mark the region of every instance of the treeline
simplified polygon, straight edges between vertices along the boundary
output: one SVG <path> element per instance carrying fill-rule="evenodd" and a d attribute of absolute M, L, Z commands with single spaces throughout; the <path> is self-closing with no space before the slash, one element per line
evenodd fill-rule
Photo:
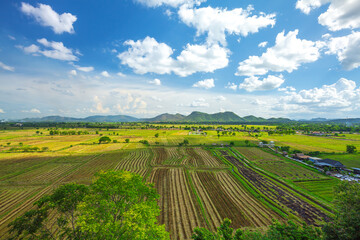
<path fill-rule="evenodd" d="M 307 123 L 291 122 L 293 123 L 279 124 L 276 128 L 276 130 L 283 131 L 302 131 L 306 133 L 311 133 L 309 132 L 317 131 L 325 133 L 338 132 L 345 132 L 356 133 L 360 132 L 360 124 L 349 126 L 345 124 L 325 123 Z"/>

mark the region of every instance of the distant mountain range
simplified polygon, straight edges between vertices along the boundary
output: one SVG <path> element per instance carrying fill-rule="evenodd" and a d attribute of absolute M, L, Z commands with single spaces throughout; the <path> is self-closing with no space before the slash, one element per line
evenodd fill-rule
<path fill-rule="evenodd" d="M 287 118 L 269 118 L 269 119 L 258 117 L 252 115 L 241 117 L 232 112 L 223 112 L 211 114 L 195 111 L 188 115 L 164 113 L 153 118 L 137 118 L 125 115 L 113 115 L 103 116 L 101 115 L 91 116 L 84 118 L 77 118 L 57 116 L 48 116 L 40 118 L 27 118 L 17 121 L 24 122 L 140 122 L 163 123 L 235 123 L 239 124 L 246 123 L 261 123 L 265 124 L 270 123 L 285 123 L 295 121 Z M 348 124 L 351 125 L 360 123 L 360 118 L 342 119 L 314 118 L 310 120 L 298 120 L 298 122 L 311 122 L 318 123 L 322 122 L 327 123 Z"/>
<path fill-rule="evenodd" d="M 288 122 L 293 120 L 285 118 L 273 118 L 267 119 L 250 115 L 251 116 L 240 117 L 232 112 L 225 112 L 210 114 L 194 111 L 190 115 L 186 116 L 181 114 L 171 114 L 167 113 L 159 115 L 153 118 L 137 118 L 129 116 L 123 115 L 95 116 L 91 116 L 84 118 L 77 118 L 57 116 L 48 116 L 40 118 L 26 118 L 18 121 L 23 122 L 149 122 L 168 123 L 172 122 L 177 123 L 273 123 Z"/>

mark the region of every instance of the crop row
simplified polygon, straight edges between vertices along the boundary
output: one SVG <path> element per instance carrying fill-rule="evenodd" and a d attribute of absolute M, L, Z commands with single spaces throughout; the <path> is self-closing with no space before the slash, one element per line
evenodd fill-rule
<path fill-rule="evenodd" d="M 229 155 L 226 151 L 220 151 L 225 159 L 235 166 L 239 174 L 243 177 L 254 187 L 269 199 L 281 205 L 285 206 L 289 209 L 296 215 L 301 218 L 307 223 L 316 225 L 318 223 L 323 221 L 323 219 L 328 219 L 328 217 L 325 213 L 306 201 L 302 198 L 290 191 L 289 186 L 285 187 L 284 184 L 279 184 L 272 180 L 260 174 L 254 170 L 246 166 L 244 163 L 233 156 Z"/>
<path fill-rule="evenodd" d="M 201 215 L 201 211 L 195 196 L 188 185 L 185 174 L 183 169 L 171 169 L 159 168 L 153 170 L 148 180 L 154 184 L 159 194 L 160 194 L 159 205 L 161 209 L 161 214 L 159 217 L 160 224 L 165 224 L 167 231 L 169 231 L 172 239 L 190 239 L 192 232 L 195 227 L 205 227 L 205 222 L 203 216 Z"/>

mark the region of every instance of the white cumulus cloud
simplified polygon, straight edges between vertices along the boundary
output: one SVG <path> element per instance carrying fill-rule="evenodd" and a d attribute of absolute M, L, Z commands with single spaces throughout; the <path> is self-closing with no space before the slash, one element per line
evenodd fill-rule
<path fill-rule="evenodd" d="M 74 33 L 73 23 L 77 20 L 76 16 L 69 13 L 64 13 L 60 15 L 51 8 L 51 6 L 44 4 L 38 4 L 37 8 L 27 3 L 22 2 L 20 10 L 25 14 L 34 18 L 40 25 L 52 28 L 55 33 L 60 34 L 66 32 L 70 33 Z"/>
<path fill-rule="evenodd" d="M 239 85 L 239 88 L 248 91 L 248 92 L 259 91 L 271 90 L 279 87 L 283 84 L 284 80 L 282 75 L 278 76 L 269 75 L 267 78 L 259 79 L 258 77 L 252 76 L 245 78 L 244 82 Z"/>
<path fill-rule="evenodd" d="M 123 44 L 130 46 L 128 50 L 119 54 L 118 57 L 123 65 L 127 65 L 134 70 L 135 73 L 142 74 L 148 73 L 167 74 L 174 73 L 177 75 L 184 77 L 197 72 L 212 72 L 218 69 L 225 68 L 228 64 L 228 50 L 217 45 L 194 45 L 188 44 L 176 59 L 172 58 L 173 50 L 166 43 L 159 43 L 153 38 L 147 37 L 143 40 L 134 41 L 132 40 L 128 40 Z"/>
<path fill-rule="evenodd" d="M 209 107 L 209 102 L 208 104 L 204 98 L 200 98 L 195 100 L 190 104 L 190 107 Z"/>
<path fill-rule="evenodd" d="M 239 88 L 238 87 L 235 83 L 232 83 L 228 82 L 227 86 L 224 87 L 227 88 L 231 89 L 235 91 Z"/>
<path fill-rule="evenodd" d="M 360 32 L 354 32 L 346 36 L 330 38 L 328 39 L 327 44 L 328 51 L 326 51 L 326 54 L 335 54 L 342 65 L 346 70 L 351 70 L 359 67 L 360 65 Z"/>
<path fill-rule="evenodd" d="M 85 67 L 77 66 L 75 64 L 76 69 L 83 72 L 90 72 L 94 70 L 94 67 L 90 66 L 89 67 Z"/>
<path fill-rule="evenodd" d="M 108 77 L 106 78 L 110 77 L 110 75 L 107 71 L 103 71 L 102 73 L 101 71 L 101 75 L 104 77 Z"/>
<path fill-rule="evenodd" d="M 161 80 L 159 79 L 156 79 L 148 81 L 148 83 L 159 86 L 161 85 Z"/>
<path fill-rule="evenodd" d="M 298 0 L 296 6 L 300 10 L 307 14 L 313 9 L 318 8 L 325 4 L 330 3 L 328 9 L 318 17 L 318 21 L 321 25 L 326 26 L 329 30 L 334 31 L 345 29 L 354 29 L 360 27 L 360 1 L 354 0 Z"/>
<path fill-rule="evenodd" d="M 15 69 L 14 67 L 10 66 L 7 65 L 2 62 L 0 62 L 0 68 L 4 69 L 4 70 L 13 72 Z"/>
<path fill-rule="evenodd" d="M 173 7 L 178 7 L 178 6 L 186 4 L 191 6 L 195 5 L 199 5 L 201 2 L 205 2 L 207 0 L 134 0 L 140 3 L 149 7 L 158 7 L 164 5 L 170 6 Z"/>
<path fill-rule="evenodd" d="M 95 96 L 94 99 L 95 105 L 94 103 L 94 108 L 89 110 L 92 113 L 107 113 L 111 110 L 108 107 L 104 108 L 103 105 L 102 101 L 100 100 L 98 96 Z"/>
<path fill-rule="evenodd" d="M 335 83 L 330 85 L 323 85 L 323 87 L 304 90 L 297 92 L 287 92 L 287 95 L 281 99 L 283 104 L 292 105 L 302 106 L 310 111 L 314 111 L 319 110 L 324 112 L 329 111 L 336 109 L 339 111 L 349 111 L 358 109 L 360 105 L 360 89 L 356 87 L 356 83 L 354 81 L 342 78 Z"/>
<path fill-rule="evenodd" d="M 41 112 L 41 111 L 35 108 L 30 109 L 32 110 L 23 110 L 20 112 L 29 113 L 33 113 L 40 114 Z"/>
<path fill-rule="evenodd" d="M 28 54 L 33 54 L 38 55 L 40 54 L 49 58 L 66 61 L 77 61 L 79 60 L 77 56 L 75 56 L 76 52 L 76 50 L 73 54 L 73 50 L 66 47 L 64 45 L 62 42 L 48 41 L 47 39 L 43 38 L 42 39 L 38 39 L 37 42 L 41 44 L 44 47 L 42 48 L 34 44 L 33 44 L 27 47 L 21 46 L 16 46 L 18 47 Z"/>
<path fill-rule="evenodd" d="M 265 46 L 269 43 L 266 41 L 260 43 L 259 42 L 258 47 L 267 47 Z"/>
<path fill-rule="evenodd" d="M 4 113 L 6 112 L 2 109 L 0 109 L 0 113 Z"/>
<path fill-rule="evenodd" d="M 215 79 L 207 79 L 199 81 L 194 84 L 193 83 L 193 87 L 208 89 L 215 87 L 214 80 Z"/>
<path fill-rule="evenodd" d="M 72 70 L 68 73 L 73 76 L 77 76 L 77 71 L 76 70 Z"/>
<path fill-rule="evenodd" d="M 197 35 L 199 35 L 207 33 L 207 41 L 210 43 L 216 43 L 220 42 L 221 44 L 226 45 L 226 34 L 231 34 L 243 36 L 247 36 L 249 34 L 258 32 L 260 28 L 263 28 L 269 26 L 274 26 L 275 22 L 275 14 L 268 14 L 252 15 L 252 8 L 250 5 L 248 9 L 236 8 L 232 10 L 208 7 L 202 8 L 191 8 L 187 5 L 183 5 L 178 12 L 180 18 L 184 23 L 197 29 Z"/>
<path fill-rule="evenodd" d="M 219 96 L 218 96 L 214 99 L 217 101 L 221 102 L 222 101 L 226 101 L 226 97 L 225 97 L 221 95 Z"/>
<path fill-rule="evenodd" d="M 268 48 L 267 51 L 260 56 L 251 56 L 247 59 L 239 63 L 239 66 L 236 75 L 243 76 L 265 75 L 270 71 L 277 72 L 281 72 L 285 71 L 290 72 L 297 69 L 301 64 L 315 62 L 320 56 L 320 44 L 312 41 L 297 38 L 298 30 L 290 31 L 286 36 L 284 32 L 277 34 L 275 46 Z"/>

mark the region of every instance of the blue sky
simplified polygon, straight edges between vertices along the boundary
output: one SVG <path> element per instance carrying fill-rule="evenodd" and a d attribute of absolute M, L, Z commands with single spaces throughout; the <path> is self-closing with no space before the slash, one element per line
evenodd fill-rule
<path fill-rule="evenodd" d="M 140 117 L 151 117 L 165 112 L 188 114 L 194 111 L 209 112 L 232 111 L 241 116 L 252 115 L 264 117 L 278 117 L 303 118 L 324 117 L 333 118 L 360 117 L 360 54 L 360 2 L 352 0 L 299 0 L 295 1 L 237 0 L 129 0 L 115 1 L 83 0 L 73 1 L 67 0 L 49 1 L 0 1 L 0 119 L 10 119 L 56 115 L 81 117 L 98 114 L 105 115 L 125 114 Z"/>

